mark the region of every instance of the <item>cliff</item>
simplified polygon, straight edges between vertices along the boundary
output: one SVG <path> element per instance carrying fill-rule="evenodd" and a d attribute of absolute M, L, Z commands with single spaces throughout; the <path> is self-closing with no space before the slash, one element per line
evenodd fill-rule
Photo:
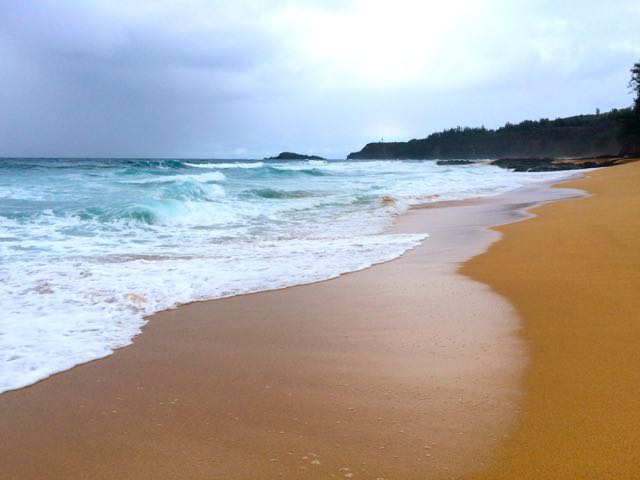
<path fill-rule="evenodd" d="M 582 115 L 552 120 L 524 121 L 518 124 L 507 124 L 497 129 L 475 128 L 455 128 L 432 134 L 423 139 L 414 139 L 407 142 L 369 143 L 360 151 L 349 154 L 348 159 L 493 159 L 507 157 L 588 157 L 618 154 L 627 142 L 625 125 L 633 115 L 631 109 L 615 109 L 609 112 L 593 115 Z"/>

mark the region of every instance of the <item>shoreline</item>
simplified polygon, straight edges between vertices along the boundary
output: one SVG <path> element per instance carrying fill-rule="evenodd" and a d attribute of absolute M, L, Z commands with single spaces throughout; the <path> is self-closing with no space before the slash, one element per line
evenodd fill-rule
<path fill-rule="evenodd" d="M 11 437 L 12 447 L 0 444 L 0 452 L 7 460 L 10 478 L 73 478 L 91 473 L 92 478 L 165 476 L 179 470 L 181 478 L 224 477 L 244 478 L 288 476 L 380 478 L 438 478 L 469 473 L 488 461 L 515 419 L 525 352 L 517 337 L 518 321 L 509 304 L 486 288 L 455 273 L 457 265 L 487 248 L 498 236 L 486 227 L 524 218 L 523 207 L 572 195 L 540 185 L 460 205 L 416 210 L 398 218 L 390 233 L 414 233 L 429 230 L 439 221 L 439 233 L 396 259 L 328 280 L 300 286 L 190 304 L 154 315 L 131 346 L 117 350 L 112 356 L 84 364 L 27 387 L 0 395 L 0 429 Z M 471 306 L 449 306 L 463 290 Z M 282 411 L 284 407 L 297 413 L 295 417 Z M 265 451 L 266 445 L 276 445 L 275 451 Z M 437 320 L 448 318 L 447 326 Z"/>
<path fill-rule="evenodd" d="M 412 240 L 415 246 L 409 246 L 403 253 L 391 255 L 374 263 L 337 273 L 332 273 L 323 278 L 261 289 L 244 291 L 240 293 L 231 293 L 216 297 L 192 300 L 166 307 L 138 317 L 134 317 L 136 331 L 129 336 L 127 342 L 119 342 L 117 346 L 110 345 L 108 353 L 101 352 L 99 356 L 75 361 L 71 366 L 66 365 L 61 369 L 55 370 L 45 376 L 40 376 L 29 383 L 10 387 L 4 390 L 0 389 L 0 395 L 8 392 L 22 389 L 53 377 L 58 374 L 83 364 L 102 360 L 112 355 L 118 350 L 133 345 L 135 338 L 141 335 L 150 318 L 165 311 L 181 308 L 187 305 L 219 300 L 239 296 L 246 296 L 264 292 L 277 291 L 304 285 L 311 285 L 333 280 L 342 276 L 360 272 L 379 265 L 396 260 L 418 246 L 430 235 L 421 228 L 415 229 L 404 229 L 397 225 L 404 225 L 404 219 L 413 215 L 415 211 L 427 208 L 435 208 L 452 207 L 495 202 L 495 198 L 507 196 L 522 189 L 533 188 L 537 185 L 546 186 L 563 180 L 549 179 L 544 181 L 531 183 L 506 192 L 485 195 L 455 200 L 445 200 L 425 201 L 426 197 L 436 199 L 439 195 L 423 197 L 424 203 L 419 203 L 408 206 L 402 213 L 392 214 L 392 219 L 389 225 L 383 230 L 375 234 L 371 234 L 371 239 L 387 235 L 413 235 L 419 238 Z M 133 303 L 131 307 L 134 311 L 138 311 L 138 305 L 144 305 L 147 301 L 144 296 L 129 292 L 122 295 Z M 581 176 L 582 172 L 567 172 L 562 175 L 566 178 Z M 392 197 L 382 196 L 382 204 L 388 201 L 395 202 Z M 485 226 L 490 229 L 491 224 Z M 524 210 L 522 214 L 526 217 Z"/>
<path fill-rule="evenodd" d="M 637 454 L 640 450 L 640 412 L 637 407 L 640 388 L 640 352 L 637 347 L 640 336 L 640 220 L 640 197 L 636 191 L 640 182 L 640 162 L 635 162 L 593 172 L 586 178 L 560 183 L 557 188 L 582 188 L 588 194 L 578 199 L 535 207 L 531 221 L 495 227 L 504 239 L 493 244 L 486 253 L 475 257 L 462 266 L 460 273 L 489 285 L 491 289 L 511 301 L 522 320 L 521 337 L 527 344 L 531 357 L 524 379 L 524 392 L 521 414 L 514 430 L 486 470 L 468 478 L 494 480 L 555 478 L 636 479 L 640 476 Z"/>

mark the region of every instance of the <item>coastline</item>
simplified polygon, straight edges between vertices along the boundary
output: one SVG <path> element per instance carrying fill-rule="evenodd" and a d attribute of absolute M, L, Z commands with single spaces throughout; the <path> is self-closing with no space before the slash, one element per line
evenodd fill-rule
<path fill-rule="evenodd" d="M 577 199 L 533 208 L 534 218 L 526 223 L 503 225 L 495 229 L 503 235 L 502 241 L 493 244 L 487 253 L 476 257 L 463 265 L 461 273 L 491 286 L 492 290 L 509 299 L 517 310 L 523 325 L 521 335 L 528 347 L 530 358 L 525 377 L 522 412 L 513 433 L 486 471 L 473 479 L 607 478 L 635 479 L 640 476 L 637 454 L 640 450 L 640 412 L 637 407 L 640 390 L 640 351 L 637 347 L 640 336 L 640 221 L 640 197 L 636 191 L 640 182 L 640 162 L 635 162 L 590 173 L 588 178 L 562 183 L 557 186 L 583 189 L 590 195 Z"/>
<path fill-rule="evenodd" d="M 486 227 L 524 218 L 523 207 L 573 194 L 538 186 L 495 197 L 414 211 L 399 218 L 392 232 L 421 233 L 428 229 L 432 237 L 398 259 L 323 282 L 192 304 L 154 315 L 132 346 L 120 349 L 113 356 L 85 364 L 34 385 L 0 396 L 0 429 L 6 434 L 0 448 L 10 478 L 112 478 L 119 475 L 140 478 L 177 475 L 181 478 L 245 478 L 285 476 L 367 478 L 441 478 L 471 472 L 488 462 L 517 416 L 520 380 L 526 353 L 517 335 L 518 321 L 510 305 L 488 289 L 455 273 L 458 264 L 484 251 L 498 236 Z M 458 303 L 459 292 L 464 292 L 465 305 Z"/>

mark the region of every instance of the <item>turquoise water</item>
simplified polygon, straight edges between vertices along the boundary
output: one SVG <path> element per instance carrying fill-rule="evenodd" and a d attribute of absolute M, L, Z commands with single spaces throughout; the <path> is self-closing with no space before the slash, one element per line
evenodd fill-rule
<path fill-rule="evenodd" d="M 490 166 L 438 166 L 432 161 L 295 161 L 291 162 L 214 160 L 30 159 L 0 159 L 0 299 L 3 311 L 0 318 L 0 392 L 21 387 L 83 362 L 109 355 L 114 349 L 129 344 L 144 322 L 143 316 L 188 302 L 282 287 L 326 279 L 396 257 L 421 242 L 425 235 L 384 235 L 394 218 L 413 204 L 428 201 L 469 198 L 508 191 L 526 183 L 554 178 L 557 174 L 516 174 Z"/>

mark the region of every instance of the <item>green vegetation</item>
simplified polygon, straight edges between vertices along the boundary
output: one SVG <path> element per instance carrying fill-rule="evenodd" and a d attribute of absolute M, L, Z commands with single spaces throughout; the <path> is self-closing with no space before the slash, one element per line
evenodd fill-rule
<path fill-rule="evenodd" d="M 472 159 L 514 157 L 577 157 L 616 154 L 621 150 L 624 134 L 624 125 L 633 116 L 632 109 L 615 109 L 610 112 L 592 115 L 582 115 L 554 120 L 542 119 L 535 121 L 527 120 L 517 124 L 508 123 L 499 129 L 459 127 L 432 134 L 423 139 L 414 139 L 407 142 L 377 143 L 370 143 L 359 152 L 350 154 L 348 158 L 375 159 L 385 158 L 408 159 Z"/>
<path fill-rule="evenodd" d="M 635 95 L 634 104 L 634 110 L 637 115 L 640 115 L 640 62 L 636 62 L 630 71 L 632 75 L 629 83 L 629 87 Z"/>
<path fill-rule="evenodd" d="M 640 154 L 640 62 L 636 62 L 631 69 L 631 78 L 629 82 L 630 91 L 635 94 L 633 110 L 633 114 L 625 120 L 624 129 L 624 143 L 620 152 L 627 155 Z"/>

